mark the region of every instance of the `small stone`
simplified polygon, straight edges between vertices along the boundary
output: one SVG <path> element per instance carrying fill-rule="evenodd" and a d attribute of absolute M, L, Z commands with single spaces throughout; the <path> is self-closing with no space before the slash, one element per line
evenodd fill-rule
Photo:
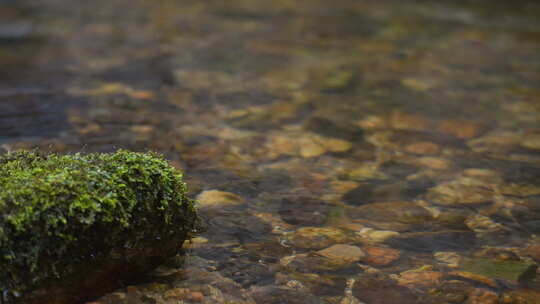
<path fill-rule="evenodd" d="M 349 191 L 357 187 L 358 187 L 358 183 L 353 181 L 332 181 L 331 184 L 332 191 L 333 191 L 337 193 L 344 193 Z"/>
<path fill-rule="evenodd" d="M 136 126 L 132 126 L 131 129 L 133 132 L 141 134 L 146 134 L 150 133 L 154 130 L 154 126 L 150 125 L 134 125 Z"/>
<path fill-rule="evenodd" d="M 266 145 L 268 152 L 268 156 L 272 159 L 279 157 L 281 155 L 296 155 L 298 152 L 298 143 L 297 139 L 287 136 L 279 134 L 269 135 L 269 140 Z"/>
<path fill-rule="evenodd" d="M 102 130 L 102 128 L 99 124 L 93 123 L 92 123 L 78 129 L 78 131 L 81 135 L 85 135 L 97 133 Z"/>
<path fill-rule="evenodd" d="M 167 290 L 163 296 L 165 299 L 176 300 L 181 300 L 186 299 L 189 292 L 189 289 L 185 288 L 176 288 L 168 290 Z"/>
<path fill-rule="evenodd" d="M 488 217 L 480 214 L 474 214 L 465 220 L 466 226 L 477 233 L 485 233 L 497 231 L 502 231 L 506 229 L 502 224 L 497 223 L 493 221 Z"/>
<path fill-rule="evenodd" d="M 193 291 L 195 292 L 190 292 L 187 297 L 190 300 L 196 302 L 202 302 L 204 298 L 204 297 L 203 293 L 198 291 Z"/>
<path fill-rule="evenodd" d="M 362 128 L 363 129 L 379 129 L 386 128 L 387 126 L 387 122 L 383 117 L 372 115 L 365 117 L 356 122 L 356 125 Z"/>
<path fill-rule="evenodd" d="M 540 298 L 540 291 L 532 289 L 526 288 L 518 288 L 518 289 L 510 291 L 504 294 L 503 297 L 504 304 L 529 304 L 538 303 Z"/>
<path fill-rule="evenodd" d="M 366 255 L 363 250 L 359 247 L 350 245 L 342 244 L 337 244 L 322 250 L 315 252 L 319 255 L 333 260 L 341 260 L 347 262 L 356 262 L 363 258 Z"/>
<path fill-rule="evenodd" d="M 399 111 L 394 111 L 390 117 L 390 124 L 394 129 L 411 130 L 417 130 L 422 131 L 431 130 L 432 124 L 428 119 L 421 116 L 411 114 L 407 114 Z"/>
<path fill-rule="evenodd" d="M 422 92 L 430 89 L 435 86 L 435 85 L 434 81 L 430 79 L 426 79 L 416 78 L 408 77 L 410 78 L 405 78 L 401 80 L 401 84 L 411 89 Z"/>
<path fill-rule="evenodd" d="M 462 262 L 460 269 L 467 272 L 493 279 L 504 279 L 514 283 L 523 283 L 531 281 L 535 278 L 538 266 L 535 262 L 527 261 L 500 260 L 485 258 L 471 258 Z"/>
<path fill-rule="evenodd" d="M 439 262 L 444 263 L 449 267 L 455 268 L 458 267 L 460 262 L 461 258 L 456 252 L 448 251 L 450 252 L 438 252 L 434 253 L 434 255 L 435 259 Z"/>
<path fill-rule="evenodd" d="M 245 201 L 244 198 L 236 194 L 228 192 L 217 190 L 206 190 L 198 195 L 196 199 L 200 207 L 210 207 L 223 206 L 240 205 L 246 202 Z"/>
<path fill-rule="evenodd" d="M 385 175 L 385 174 L 379 171 L 378 168 L 377 164 L 371 163 L 365 163 L 356 168 L 351 170 L 348 174 L 351 179 L 360 181 L 365 180 L 375 179 L 380 180 L 389 178 Z"/>
<path fill-rule="evenodd" d="M 352 289 L 352 294 L 361 301 L 370 304 L 415 304 L 422 303 L 418 297 L 409 288 L 398 285 L 396 281 L 379 273 L 374 274 L 368 273 L 363 273 L 357 277 L 356 281 Z"/>
<path fill-rule="evenodd" d="M 540 243 L 536 243 L 528 246 L 524 251 L 524 253 L 534 259 L 535 261 L 540 262 Z"/>
<path fill-rule="evenodd" d="M 323 154 L 327 151 L 325 147 L 319 143 L 311 139 L 301 139 L 300 142 L 300 155 L 304 158 L 310 158 L 319 156 Z"/>
<path fill-rule="evenodd" d="M 529 134 L 531 135 L 526 135 L 522 142 L 521 143 L 522 146 L 529 149 L 540 150 L 540 134 Z"/>
<path fill-rule="evenodd" d="M 367 256 L 362 261 L 369 264 L 376 266 L 386 266 L 392 263 L 400 258 L 400 251 L 395 249 L 383 247 L 364 247 L 363 249 Z"/>
<path fill-rule="evenodd" d="M 445 159 L 441 158 L 431 157 L 421 157 L 417 159 L 417 163 L 422 166 L 424 166 L 432 169 L 441 170 L 447 169 L 450 165 L 449 161 Z"/>
<path fill-rule="evenodd" d="M 398 284 L 404 286 L 415 289 L 418 288 L 430 288 L 435 287 L 440 284 L 443 274 L 441 272 L 431 271 L 421 271 L 413 270 L 411 271 L 402 272 L 398 278 Z"/>
<path fill-rule="evenodd" d="M 332 138 L 321 138 L 319 141 L 320 144 L 329 151 L 337 153 L 349 151 L 352 147 L 352 143 L 348 141 L 340 139 Z"/>
<path fill-rule="evenodd" d="M 289 237 L 290 242 L 295 246 L 300 248 L 311 249 L 317 249 L 327 247 L 334 244 L 338 243 L 342 243 L 347 240 L 346 236 L 342 230 L 334 228 L 326 227 L 304 227 L 299 229 L 292 233 Z"/>
<path fill-rule="evenodd" d="M 451 120 L 447 120 L 440 122 L 438 128 L 440 132 L 448 134 L 464 139 L 468 139 L 476 137 L 480 134 L 481 128 L 479 124 L 472 122 L 464 120 L 456 119 Z"/>
<path fill-rule="evenodd" d="M 464 205 L 486 203 L 493 201 L 494 197 L 494 193 L 491 191 L 480 186 L 472 185 L 468 185 L 459 181 L 444 183 L 428 190 L 426 197 L 428 200 L 440 205 Z"/>
<path fill-rule="evenodd" d="M 363 218 L 372 221 L 399 223 L 411 225 L 424 225 L 425 222 L 433 220 L 431 213 L 426 209 L 413 202 L 406 202 L 394 201 L 392 202 L 381 202 L 364 204 L 356 208 L 352 211 L 357 218 Z"/>
<path fill-rule="evenodd" d="M 494 292 L 493 291 L 481 288 L 476 288 L 469 293 L 467 304 L 500 304 L 498 295 Z"/>
<path fill-rule="evenodd" d="M 379 230 L 375 230 L 371 228 L 365 228 L 356 233 L 360 236 L 367 239 L 370 242 L 376 243 L 380 243 L 385 241 L 390 238 L 395 237 L 400 235 L 398 232 L 394 231 Z"/>
<path fill-rule="evenodd" d="M 500 192 L 503 194 L 513 196 L 523 197 L 540 195 L 540 187 L 536 185 L 531 184 L 527 184 L 509 183 L 511 184 L 506 184 L 499 187 Z"/>
<path fill-rule="evenodd" d="M 440 149 L 439 145 L 429 142 L 418 142 L 405 146 L 405 151 L 414 154 L 427 155 L 431 155 L 439 153 Z"/>
<path fill-rule="evenodd" d="M 510 148 L 515 145 L 519 144 L 523 136 L 520 132 L 508 132 L 497 130 L 485 135 L 481 137 L 474 139 L 468 141 L 468 145 L 474 152 L 481 153 L 497 151 Z"/>
<path fill-rule="evenodd" d="M 497 282 L 495 280 L 482 275 L 475 274 L 470 272 L 462 271 L 453 271 L 448 273 L 448 274 L 451 278 L 453 276 L 483 284 L 489 286 L 493 288 L 497 288 L 498 286 Z"/>
<path fill-rule="evenodd" d="M 476 237 L 474 233 L 468 230 L 449 230 L 445 231 L 425 232 L 415 232 L 403 233 L 396 237 L 390 238 L 384 242 L 394 248 L 401 248 L 418 252 L 433 252 L 451 250 L 463 250 L 472 247 L 476 244 Z"/>
<path fill-rule="evenodd" d="M 328 92 L 335 93 L 343 91 L 353 87 L 357 77 L 357 73 L 352 70 L 337 70 L 339 71 L 334 71 L 328 75 L 326 79 L 324 79 L 321 87 L 324 92 Z"/>

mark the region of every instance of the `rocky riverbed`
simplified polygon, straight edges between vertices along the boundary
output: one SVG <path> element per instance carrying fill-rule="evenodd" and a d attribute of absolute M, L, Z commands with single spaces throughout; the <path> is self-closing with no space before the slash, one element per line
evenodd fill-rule
<path fill-rule="evenodd" d="M 0 146 L 5 150 L 36 148 L 56 152 L 106 152 L 122 148 L 140 151 L 153 150 L 162 153 L 183 172 L 208 229 L 185 247 L 187 253 L 92 303 L 276 303 L 387 304 L 394 303 L 538 303 L 540 288 L 537 267 L 540 257 L 540 4 L 535 1 L 318 1 L 192 1 L 98 0 L 94 1 L 26 0 L 0 2 Z"/>

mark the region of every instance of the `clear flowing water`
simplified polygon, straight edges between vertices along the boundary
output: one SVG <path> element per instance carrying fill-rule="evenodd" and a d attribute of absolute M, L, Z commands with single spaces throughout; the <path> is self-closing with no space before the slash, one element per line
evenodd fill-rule
<path fill-rule="evenodd" d="M 0 147 L 4 150 L 36 148 L 56 152 L 132 150 L 161 152 L 184 173 L 192 195 L 196 198 L 208 229 L 186 247 L 187 257 L 180 263 L 165 265 L 145 278 L 96 301 L 106 303 L 539 303 L 540 285 L 535 275 L 540 257 L 540 85 L 540 4 L 536 1 L 348 1 L 232 0 L 228 1 L 122 0 L 69 1 L 65 0 L 0 1 Z"/>

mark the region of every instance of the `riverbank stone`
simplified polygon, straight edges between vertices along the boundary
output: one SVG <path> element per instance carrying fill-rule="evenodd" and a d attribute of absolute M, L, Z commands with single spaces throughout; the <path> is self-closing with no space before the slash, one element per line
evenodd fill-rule
<path fill-rule="evenodd" d="M 0 267 L 0 287 L 8 303 L 75 303 L 88 300 L 119 287 L 119 285 L 151 270 L 179 252 L 183 242 L 194 234 L 199 223 L 193 201 L 186 196 L 187 189 L 181 173 L 168 164 L 162 156 L 152 153 L 137 153 L 120 150 L 114 153 L 58 155 L 33 152 L 13 152 L 0 156 Z"/>

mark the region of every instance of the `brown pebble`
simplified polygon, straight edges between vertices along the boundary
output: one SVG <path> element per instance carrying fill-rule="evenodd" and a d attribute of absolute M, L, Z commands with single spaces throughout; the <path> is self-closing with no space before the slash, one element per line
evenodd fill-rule
<path fill-rule="evenodd" d="M 496 304 L 500 303 L 499 300 L 498 296 L 495 292 L 485 289 L 480 288 L 476 288 L 469 293 L 467 304 Z"/>
<path fill-rule="evenodd" d="M 443 275 L 439 272 L 433 271 L 409 271 L 400 274 L 400 276 L 398 280 L 398 284 L 404 286 L 412 288 L 425 287 L 434 287 L 440 284 L 440 281 Z"/>
<path fill-rule="evenodd" d="M 343 244 L 337 244 L 322 250 L 315 252 L 319 255 L 333 260 L 340 260 L 346 262 L 354 262 L 358 261 L 365 256 L 364 251 L 360 248 L 356 246 L 349 245 Z"/>
<path fill-rule="evenodd" d="M 204 297 L 203 293 L 198 291 L 194 291 L 189 294 L 188 297 L 191 301 L 198 302 L 202 302 L 204 298 Z"/>
<path fill-rule="evenodd" d="M 368 256 L 362 260 L 369 264 L 379 266 L 385 266 L 390 264 L 400 258 L 400 251 L 392 248 L 378 247 L 364 247 L 363 250 Z"/>
<path fill-rule="evenodd" d="M 185 299 L 187 294 L 188 294 L 189 290 L 185 288 L 175 288 L 165 292 L 164 297 L 165 299 L 180 300 L 181 300 Z"/>
<path fill-rule="evenodd" d="M 398 111 L 394 111 L 390 118 L 390 122 L 391 126 L 395 129 L 416 130 L 424 131 L 431 128 L 431 123 L 428 119 L 418 115 L 409 114 Z"/>
<path fill-rule="evenodd" d="M 449 134 L 455 136 L 459 138 L 466 139 L 474 138 L 480 134 L 481 128 L 479 124 L 464 120 L 456 119 L 451 120 L 446 120 L 441 122 L 438 126 L 439 131 L 443 133 Z"/>
<path fill-rule="evenodd" d="M 529 256 L 535 260 L 535 261 L 540 262 L 540 244 L 536 243 L 529 246 L 525 249 L 525 254 Z"/>
<path fill-rule="evenodd" d="M 415 154 L 430 155 L 437 154 L 440 150 L 440 148 L 437 144 L 429 142 L 418 142 L 406 146 L 404 151 Z"/>

